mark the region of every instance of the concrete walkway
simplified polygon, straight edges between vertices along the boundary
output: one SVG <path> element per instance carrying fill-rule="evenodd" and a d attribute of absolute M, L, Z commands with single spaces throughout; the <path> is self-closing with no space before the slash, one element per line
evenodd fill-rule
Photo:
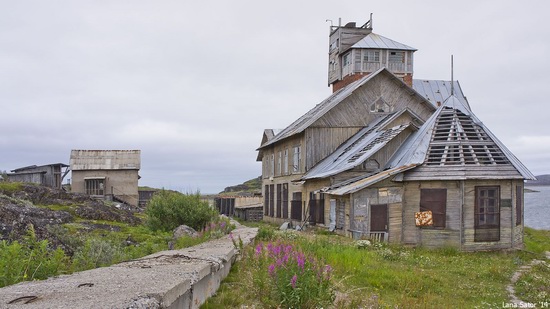
<path fill-rule="evenodd" d="M 0 308 L 22 308 L 26 309 L 43 308 L 188 308 L 197 308 L 218 289 L 221 282 L 227 275 L 237 256 L 237 251 L 228 235 L 219 239 L 181 250 L 162 251 L 139 259 L 110 266 L 52 278 L 41 281 L 24 282 L 0 289 Z M 232 233 L 237 242 L 240 236 L 244 245 L 249 244 L 257 234 L 257 229 L 245 227 L 237 223 L 237 227 Z"/>

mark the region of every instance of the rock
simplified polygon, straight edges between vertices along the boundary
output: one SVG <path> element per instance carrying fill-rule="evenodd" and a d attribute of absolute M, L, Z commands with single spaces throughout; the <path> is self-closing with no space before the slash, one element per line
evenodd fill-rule
<path fill-rule="evenodd" d="M 289 230 L 287 229 L 291 228 L 290 222 L 285 222 L 280 226 L 279 230 Z"/>
<path fill-rule="evenodd" d="M 176 240 L 184 236 L 189 236 L 194 238 L 199 236 L 196 230 L 186 225 L 179 225 L 173 232 L 173 239 Z"/>

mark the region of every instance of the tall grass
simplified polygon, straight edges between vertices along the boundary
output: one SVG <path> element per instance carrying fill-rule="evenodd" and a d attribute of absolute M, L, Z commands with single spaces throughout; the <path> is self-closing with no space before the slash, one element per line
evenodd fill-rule
<path fill-rule="evenodd" d="M 510 303 L 506 287 L 510 282 L 511 276 L 519 267 L 528 263 L 534 258 L 540 256 L 522 251 L 504 252 L 461 252 L 453 248 L 430 249 L 424 248 L 415 248 L 377 243 L 355 242 L 345 237 L 335 236 L 298 234 L 276 232 L 273 242 L 280 241 L 302 250 L 304 254 L 323 259 L 325 263 L 332 266 L 331 284 L 334 288 L 336 296 L 332 305 L 323 307 L 344 308 L 501 308 L 503 303 Z M 273 299 L 265 282 L 271 278 L 255 267 L 253 256 L 245 254 L 232 271 L 216 296 L 208 301 L 205 308 L 254 306 L 259 307 L 278 307 L 269 299 Z M 526 297 L 521 300 L 534 303 L 547 295 L 550 278 L 550 274 L 540 268 L 533 271 L 531 278 L 526 276 L 524 281 L 530 281 L 525 286 L 538 293 L 519 290 Z M 526 229 L 526 251 L 550 251 L 550 235 Z"/>

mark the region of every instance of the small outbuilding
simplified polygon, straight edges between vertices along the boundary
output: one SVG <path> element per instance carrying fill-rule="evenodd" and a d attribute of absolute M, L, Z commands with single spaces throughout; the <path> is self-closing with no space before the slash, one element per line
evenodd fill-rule
<path fill-rule="evenodd" d="M 71 150 L 70 165 L 72 175 L 71 190 L 75 192 L 87 194 L 93 197 L 109 200 L 118 201 L 133 206 L 137 206 L 139 202 L 138 184 L 140 165 L 140 150 Z"/>
<path fill-rule="evenodd" d="M 22 182 L 39 184 L 53 188 L 61 189 L 63 179 L 66 175 L 68 171 L 67 169 L 68 165 L 61 163 L 53 163 L 55 164 L 42 165 L 38 166 L 34 165 L 18 168 L 11 171 L 11 173 L 7 174 L 8 180 L 14 182 Z"/>

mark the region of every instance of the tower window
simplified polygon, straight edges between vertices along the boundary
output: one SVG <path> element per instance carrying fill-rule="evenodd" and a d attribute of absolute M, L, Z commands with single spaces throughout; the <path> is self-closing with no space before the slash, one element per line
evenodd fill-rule
<path fill-rule="evenodd" d="M 369 50 L 365 50 L 364 53 L 363 60 L 366 62 L 379 62 L 380 60 L 380 53 L 379 51 Z"/>
<path fill-rule="evenodd" d="M 389 55 L 389 62 L 395 62 L 404 63 L 405 56 L 405 52 L 401 51 L 391 51 Z"/>

